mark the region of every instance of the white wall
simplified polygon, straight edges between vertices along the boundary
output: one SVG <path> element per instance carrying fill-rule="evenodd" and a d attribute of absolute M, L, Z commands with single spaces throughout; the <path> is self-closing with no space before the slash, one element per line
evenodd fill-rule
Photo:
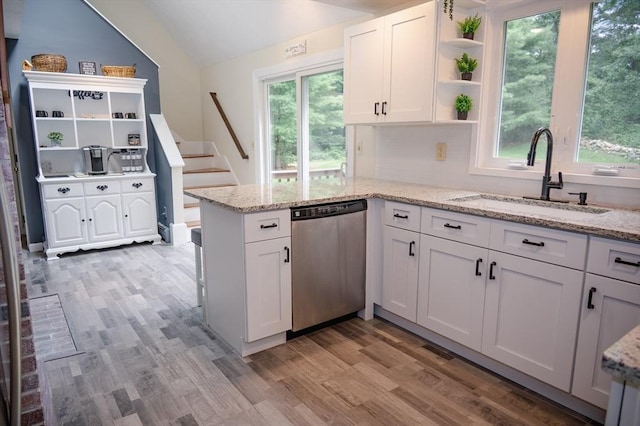
<path fill-rule="evenodd" d="M 351 22 L 330 27 L 320 31 L 304 35 L 285 43 L 280 44 L 219 64 L 203 69 L 201 82 L 205 140 L 214 140 L 220 152 L 228 158 L 236 175 L 241 183 L 254 183 L 256 179 L 255 167 L 256 153 L 254 122 L 253 71 L 290 61 L 297 61 L 299 57 L 287 59 L 285 55 L 285 48 L 294 42 L 307 40 L 307 56 L 334 50 L 343 46 L 343 32 L 345 27 L 357 22 Z M 242 160 L 208 92 L 216 92 L 219 100 L 242 146 L 249 156 L 249 160 Z"/>
<path fill-rule="evenodd" d="M 471 126 L 464 125 L 438 126 L 394 126 L 374 128 L 368 127 L 357 127 L 356 132 L 356 145 L 362 144 L 360 149 L 356 149 L 356 176 L 370 177 L 438 186 L 467 189 L 516 196 L 539 196 L 541 188 L 541 176 L 534 179 L 522 179 L 475 175 L 468 173 L 471 145 Z M 568 195 L 567 192 L 588 192 L 588 203 L 631 208 L 638 208 L 640 201 L 640 188 L 624 188 L 568 183 L 566 178 L 563 190 L 552 190 L 552 198 L 577 200 L 577 196 Z M 447 142 L 447 156 L 445 161 L 435 161 L 435 149 L 438 142 Z"/>
<path fill-rule="evenodd" d="M 200 100 L 200 68 L 184 52 L 176 43 L 166 30 L 161 26 L 143 0 L 114 1 L 110 0 L 85 0 L 91 5 L 156 62 L 159 66 L 159 79 L 161 106 L 162 112 L 171 128 L 187 140 L 202 141 L 202 110 Z"/>

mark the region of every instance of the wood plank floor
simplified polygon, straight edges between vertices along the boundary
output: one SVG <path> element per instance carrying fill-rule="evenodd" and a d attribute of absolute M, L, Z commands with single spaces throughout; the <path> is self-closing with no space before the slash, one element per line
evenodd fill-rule
<path fill-rule="evenodd" d="M 71 425 L 445 425 L 590 425 L 588 420 L 435 347 L 420 338 L 378 318 L 368 322 L 355 319 L 294 339 L 283 345 L 246 358 L 238 356 L 203 325 L 196 305 L 193 245 L 189 243 L 182 246 L 140 245 L 63 256 L 60 260 L 47 262 L 41 254 L 24 253 L 30 298 L 57 293 L 80 354 L 41 363 L 40 373 L 47 390 L 44 398 L 51 406 L 50 424 Z"/>

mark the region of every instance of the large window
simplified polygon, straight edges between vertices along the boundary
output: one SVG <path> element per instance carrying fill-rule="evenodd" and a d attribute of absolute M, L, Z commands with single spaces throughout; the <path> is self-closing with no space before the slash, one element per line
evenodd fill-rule
<path fill-rule="evenodd" d="M 477 164 L 482 168 L 506 169 L 525 160 L 533 134 L 538 127 L 549 127 L 554 135 L 553 168 L 573 175 L 613 175 L 632 178 L 640 178 L 640 47 L 640 0 L 605 0 L 598 2 L 568 0 L 542 1 L 495 9 L 490 16 L 496 24 L 488 41 L 490 75 L 497 76 L 489 84 L 483 119 L 484 127 Z M 539 144 L 537 170 L 543 166 L 545 144 Z"/>
<path fill-rule="evenodd" d="M 296 180 L 306 181 L 314 179 L 332 180 L 343 177 L 346 165 L 346 157 L 345 128 L 343 122 L 343 73 L 341 69 L 313 69 L 275 80 L 265 82 L 268 124 L 266 140 L 269 144 L 269 181 L 273 183 Z"/>

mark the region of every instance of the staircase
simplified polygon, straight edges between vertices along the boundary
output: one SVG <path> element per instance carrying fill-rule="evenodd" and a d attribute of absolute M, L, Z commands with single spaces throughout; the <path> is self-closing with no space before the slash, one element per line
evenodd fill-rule
<path fill-rule="evenodd" d="M 176 144 L 185 164 L 183 171 L 183 189 L 186 190 L 198 188 L 204 188 L 230 186 L 234 186 L 238 184 L 238 180 L 231 170 L 226 157 L 220 156 L 215 145 L 211 142 L 202 142 L 180 141 Z M 199 201 L 196 199 L 187 195 L 183 195 L 184 209 L 184 219 L 188 228 L 191 228 L 200 226 L 200 218 Z"/>

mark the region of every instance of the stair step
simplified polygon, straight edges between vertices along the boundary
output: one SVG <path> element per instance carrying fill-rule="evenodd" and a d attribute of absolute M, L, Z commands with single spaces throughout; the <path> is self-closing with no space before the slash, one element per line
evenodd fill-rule
<path fill-rule="evenodd" d="M 226 169 L 216 168 L 204 168 L 206 169 L 201 169 L 189 170 L 183 171 L 183 174 L 187 174 L 206 173 L 219 173 L 228 172 L 230 171 Z"/>
<path fill-rule="evenodd" d="M 199 203 L 185 203 L 183 206 L 184 209 L 199 207 Z"/>
<path fill-rule="evenodd" d="M 201 225 L 201 221 L 199 220 L 195 221 L 190 221 L 185 223 L 187 227 L 187 228 L 191 228 L 198 227 Z"/>
<path fill-rule="evenodd" d="M 214 156 L 215 155 L 207 154 L 182 154 L 182 157 L 183 159 L 188 158 L 186 159 L 193 158 L 204 158 L 209 157 L 213 158 Z"/>

